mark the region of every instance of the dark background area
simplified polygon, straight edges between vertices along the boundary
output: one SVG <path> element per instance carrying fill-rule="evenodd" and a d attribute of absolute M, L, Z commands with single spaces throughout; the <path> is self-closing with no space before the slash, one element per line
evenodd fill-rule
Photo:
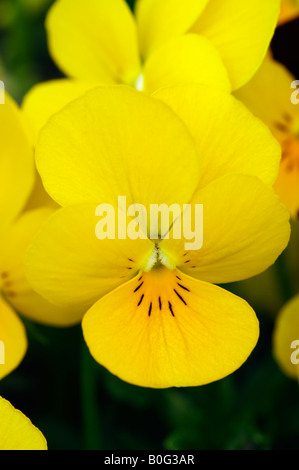
<path fill-rule="evenodd" d="M 201 387 L 181 389 L 155 390 L 139 388 L 119 380 L 93 361 L 89 355 L 83 340 L 80 326 L 63 329 L 52 328 L 25 321 L 29 340 L 29 348 L 25 359 L 16 371 L 0 382 L 0 395 L 11 401 L 13 405 L 23 411 L 44 434 L 50 449 L 161 450 L 218 450 L 226 449 L 299 450 L 299 397 L 298 384 L 283 375 L 272 356 L 272 337 L 276 313 L 266 306 L 260 306 L 252 292 L 247 295 L 260 320 L 261 332 L 258 344 L 247 362 L 235 373 L 223 380 Z M 46 11 L 52 1 L 44 0 L 44 6 L 28 10 L 25 0 L 6 1 L 2 0 L 0 4 L 0 52 L 3 79 L 9 92 L 19 103 L 27 91 L 37 82 L 62 76 L 49 56 L 44 25 Z M 299 21 L 294 21 L 277 29 L 272 45 L 274 57 L 288 67 L 295 77 L 299 79 Z M 238 284 L 230 289 L 237 292 L 244 286 Z"/>

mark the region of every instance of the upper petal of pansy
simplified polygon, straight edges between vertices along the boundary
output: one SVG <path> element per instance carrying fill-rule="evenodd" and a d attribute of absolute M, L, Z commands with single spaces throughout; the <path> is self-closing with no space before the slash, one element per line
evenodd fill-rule
<path fill-rule="evenodd" d="M 148 92 L 152 92 L 162 87 L 173 85 L 179 85 L 189 83 L 200 83 L 218 87 L 227 91 L 231 91 L 231 86 L 226 69 L 218 52 L 215 48 L 205 37 L 193 34 L 188 34 L 173 39 L 153 52 L 145 63 L 144 68 L 144 90 Z"/>
<path fill-rule="evenodd" d="M 181 35 L 187 32 L 190 27 L 192 26 L 207 4 L 209 0 L 189 0 L 182 2 L 179 0 L 137 0 L 135 7 L 139 38 L 142 55 L 144 58 L 149 56 L 152 51 L 164 43 L 173 38 Z"/>
<path fill-rule="evenodd" d="M 196 188 L 200 171 L 200 163 L 193 139 L 184 124 L 170 108 L 159 100 L 126 86 L 100 87 L 90 91 L 82 97 L 71 103 L 50 119 L 41 132 L 37 147 L 37 166 L 47 192 L 62 206 L 85 202 L 109 203 L 117 207 L 119 196 L 127 196 L 128 205 L 136 203 L 145 205 L 163 203 L 167 204 L 187 202 Z"/>
<path fill-rule="evenodd" d="M 20 411 L 14 408 L 11 403 L 0 396 L 0 414 L 1 418 L 0 423 L 0 450 L 47 450 L 47 443 L 45 438 L 39 429 L 34 426 L 30 420 Z"/>
<path fill-rule="evenodd" d="M 263 271 L 273 264 L 277 258 L 286 247 L 290 237 L 289 215 L 272 188 L 253 176 L 235 174 L 225 176 L 216 180 L 197 192 L 190 202 L 193 218 L 191 228 L 188 218 L 183 219 L 182 225 L 187 234 L 179 240 L 174 240 L 171 235 L 161 243 L 162 250 L 169 260 L 170 264 L 178 266 L 183 272 L 202 280 L 219 284 L 246 279 Z M 203 204 L 203 222 L 199 217 L 195 221 L 194 210 L 196 204 Z M 203 246 L 198 250 L 194 242 L 198 242 L 203 232 Z M 194 245 L 186 248 L 186 243 L 190 243 Z"/>
<path fill-rule="evenodd" d="M 200 187 L 204 186 L 214 179 L 227 173 L 241 173 L 258 176 L 264 182 L 273 184 L 277 176 L 281 155 L 281 150 L 279 145 L 272 135 L 267 126 L 249 112 L 245 106 L 230 94 L 218 89 L 197 84 L 165 88 L 157 91 L 152 95 L 168 104 L 186 124 L 196 143 L 201 162 L 201 172 Z"/>
<path fill-rule="evenodd" d="M 2 233 L 16 217 L 21 211 L 25 205 L 33 186 L 35 175 L 33 149 L 30 143 L 29 137 L 29 133 L 21 113 L 15 102 L 6 94 L 5 99 L 5 104 L 0 105 L 0 127 L 1 145 L 0 168 L 1 179 L 0 192 L 0 212 L 1 216 L 0 225 L 0 233 Z"/>
<path fill-rule="evenodd" d="M 298 361 L 299 355 L 298 351 L 299 345 L 299 294 L 287 302 L 280 311 L 276 320 L 273 336 L 273 354 L 282 371 L 289 377 L 299 380 L 299 365 Z"/>
<path fill-rule="evenodd" d="M 18 316 L 5 300 L 0 295 L 0 339 L 1 343 L 0 372 L 0 379 L 6 376 L 18 367 L 21 362 L 22 361 L 27 350 L 27 338 L 26 331 L 22 322 Z M 1 272 L 0 285 L 4 282 L 6 273 Z"/>
<path fill-rule="evenodd" d="M 118 237 L 118 224 L 116 223 L 115 239 L 98 240 L 96 232 L 97 224 L 104 218 L 96 216 L 97 203 L 67 206 L 58 210 L 47 220 L 42 229 L 37 235 L 28 251 L 25 263 L 28 280 L 34 289 L 50 301 L 58 305 L 67 306 L 85 311 L 102 296 L 132 278 L 141 268 L 152 252 L 154 245 L 148 238 L 143 239 L 131 240 L 123 233 L 123 239 Z M 112 225 L 107 227 L 107 230 L 114 229 Z M 114 236 L 112 230 L 108 237 Z M 114 216 L 118 217 L 117 210 Z"/>
<path fill-rule="evenodd" d="M 111 372 L 127 382 L 144 387 L 159 388 L 197 386 L 218 380 L 232 373 L 245 362 L 257 342 L 259 331 L 257 319 L 252 309 L 245 301 L 218 287 L 191 278 L 177 270 L 171 271 L 165 268 L 157 268 L 147 273 L 143 273 L 104 297 L 90 309 L 84 317 L 82 323 L 84 338 L 94 358 Z"/>
<path fill-rule="evenodd" d="M 16 311 L 32 320 L 49 325 L 58 326 L 69 326 L 78 323 L 81 319 L 84 312 L 77 307 L 67 308 L 58 307 L 48 302 L 34 291 L 26 278 L 24 268 L 24 262 L 26 253 L 33 239 L 46 221 L 55 210 L 50 208 L 43 208 L 25 212 L 5 233 L 0 239 L 1 252 L 0 255 L 0 272 L 5 273 L 2 283 L 3 292 L 10 305 L 14 307 Z"/>
<path fill-rule="evenodd" d="M 202 15 L 198 19 L 191 29 L 191 31 L 206 36 L 217 48 L 229 73 L 233 89 L 236 89 L 243 85 L 253 76 L 265 57 L 277 24 L 280 8 L 280 0 L 251 0 L 247 1 L 233 0 L 210 0 Z"/>
<path fill-rule="evenodd" d="M 96 80 L 106 83 L 114 83 L 133 80 L 138 76 L 140 64 L 136 24 L 132 13 L 124 0 L 57 0 L 49 11 L 46 23 L 50 53 L 60 67 L 68 76 L 88 80 Z"/>
<path fill-rule="evenodd" d="M 25 95 L 22 104 L 22 110 L 32 130 L 34 143 L 37 139 L 37 137 L 39 132 L 51 116 L 60 110 L 71 101 L 81 96 L 87 91 L 99 85 L 98 84 L 74 79 L 59 79 L 37 84 Z"/>

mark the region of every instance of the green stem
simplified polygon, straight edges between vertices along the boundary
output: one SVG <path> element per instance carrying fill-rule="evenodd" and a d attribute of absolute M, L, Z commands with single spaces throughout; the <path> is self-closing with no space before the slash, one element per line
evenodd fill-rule
<path fill-rule="evenodd" d="M 81 394 L 82 414 L 85 450 L 103 450 L 102 441 L 103 436 L 100 422 L 100 418 L 97 393 L 97 368 L 95 363 L 89 352 L 89 351 L 84 341 L 83 342 L 81 360 Z"/>

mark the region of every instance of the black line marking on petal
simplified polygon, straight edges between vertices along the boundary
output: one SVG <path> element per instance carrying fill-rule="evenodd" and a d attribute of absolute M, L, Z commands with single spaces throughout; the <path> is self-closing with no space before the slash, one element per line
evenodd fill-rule
<path fill-rule="evenodd" d="M 173 310 L 172 305 L 169 301 L 168 303 L 169 305 L 169 309 L 173 317 L 175 317 Z"/>
<path fill-rule="evenodd" d="M 138 291 L 144 283 L 143 281 L 134 291 L 134 293 Z"/>
<path fill-rule="evenodd" d="M 162 303 L 160 295 L 159 297 L 159 306 L 160 312 L 162 309 Z"/>
<path fill-rule="evenodd" d="M 175 277 L 179 280 L 180 280 L 182 279 L 178 276 Z"/>
<path fill-rule="evenodd" d="M 129 258 L 128 261 L 135 263 L 133 262 L 135 261 Z"/>
<path fill-rule="evenodd" d="M 186 301 L 185 301 L 181 295 L 174 289 L 174 291 L 175 293 L 184 304 L 187 305 Z"/>
<path fill-rule="evenodd" d="M 144 295 L 143 293 L 139 301 L 138 306 L 138 308 L 141 304 L 143 300 L 144 296 Z"/>
<path fill-rule="evenodd" d="M 148 316 L 150 317 L 151 316 L 152 306 L 152 302 L 151 302 L 149 307 Z"/>
<path fill-rule="evenodd" d="M 138 280 L 139 282 L 142 278 L 142 274 Z"/>
<path fill-rule="evenodd" d="M 180 287 L 188 292 L 190 292 L 190 290 L 181 284 L 179 283 L 177 283 Z"/>

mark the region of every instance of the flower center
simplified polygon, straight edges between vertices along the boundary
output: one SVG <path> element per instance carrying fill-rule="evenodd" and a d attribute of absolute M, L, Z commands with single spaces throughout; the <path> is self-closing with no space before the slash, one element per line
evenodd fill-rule
<path fill-rule="evenodd" d="M 155 241 L 155 244 L 151 254 L 147 260 L 145 264 L 144 271 L 148 272 L 153 269 L 157 269 L 163 266 L 173 271 L 176 267 L 171 261 L 168 256 L 164 253 L 160 245 L 160 241 Z"/>

